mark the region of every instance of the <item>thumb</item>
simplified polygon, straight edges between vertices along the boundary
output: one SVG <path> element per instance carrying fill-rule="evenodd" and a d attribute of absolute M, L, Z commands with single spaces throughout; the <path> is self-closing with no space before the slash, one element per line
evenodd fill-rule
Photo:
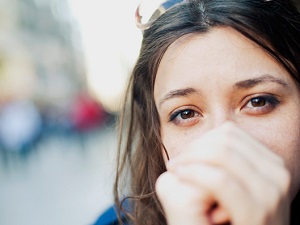
<path fill-rule="evenodd" d="M 179 180 L 175 175 L 169 172 L 165 172 L 157 179 L 156 186 L 156 192 L 165 213 L 168 225 L 180 225 L 184 224 L 195 225 L 209 225 L 211 224 L 207 215 L 207 212 L 211 204 L 207 203 L 205 192 L 200 190 Z"/>

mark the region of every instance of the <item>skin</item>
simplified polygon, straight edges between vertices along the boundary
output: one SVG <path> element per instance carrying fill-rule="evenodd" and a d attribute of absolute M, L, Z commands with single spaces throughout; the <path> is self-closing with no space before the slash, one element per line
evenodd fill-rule
<path fill-rule="evenodd" d="M 158 69 L 154 89 L 154 98 L 160 119 L 162 140 L 171 159 L 166 163 L 168 170 L 158 178 L 156 186 L 158 196 L 166 213 L 167 220 L 169 225 L 190 224 L 222 224 L 226 222 L 233 224 L 267 224 L 278 225 L 288 224 L 290 203 L 300 188 L 300 92 L 295 82 L 283 67 L 255 44 L 231 28 L 216 28 L 205 34 L 192 34 L 184 36 L 172 44 L 165 53 Z"/>

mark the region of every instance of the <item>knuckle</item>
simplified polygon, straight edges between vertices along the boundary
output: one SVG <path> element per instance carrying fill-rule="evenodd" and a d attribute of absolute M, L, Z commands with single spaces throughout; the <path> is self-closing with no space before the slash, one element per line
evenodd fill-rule
<path fill-rule="evenodd" d="M 224 187 L 229 184 L 230 180 L 226 174 L 220 171 L 217 173 L 216 174 L 215 179 L 213 185 L 215 187 Z"/>
<path fill-rule="evenodd" d="M 269 195 L 267 199 L 268 200 L 267 205 L 271 208 L 275 208 L 279 205 L 281 197 L 282 196 L 280 188 L 278 188 L 278 187 L 274 185 L 268 189 L 268 195 Z"/>
<path fill-rule="evenodd" d="M 261 209 L 256 211 L 255 222 L 254 220 L 255 224 L 266 224 L 267 218 L 267 216 L 261 208 L 259 208 Z"/>
<path fill-rule="evenodd" d="M 281 179 L 280 177 L 282 187 L 282 191 L 285 193 L 288 192 L 291 186 L 291 176 L 290 172 L 286 169 L 284 169 L 283 171 L 282 169 Z"/>
<path fill-rule="evenodd" d="M 233 153 L 232 152 L 232 142 L 233 138 L 231 133 L 230 131 L 226 131 L 220 138 L 217 145 L 217 149 L 215 157 L 221 162 L 219 163 L 225 163 L 231 158 Z"/>
<path fill-rule="evenodd" d="M 273 185 L 267 189 L 267 193 L 265 193 L 263 202 L 262 203 L 263 210 L 262 211 L 266 213 L 262 214 L 265 216 L 261 218 L 264 220 L 268 220 L 268 216 L 276 214 L 281 207 L 281 204 L 284 202 L 285 196 L 282 192 L 278 186 Z"/>
<path fill-rule="evenodd" d="M 276 159 L 279 165 L 286 167 L 285 166 L 285 159 L 284 161 L 283 157 L 279 156 L 281 155 L 275 154 L 274 156 Z"/>

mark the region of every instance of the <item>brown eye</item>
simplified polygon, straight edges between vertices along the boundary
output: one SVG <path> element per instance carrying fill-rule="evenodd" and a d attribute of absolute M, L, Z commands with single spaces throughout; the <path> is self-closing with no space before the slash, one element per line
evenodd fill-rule
<path fill-rule="evenodd" d="M 194 125 L 198 123 L 201 119 L 201 115 L 198 111 L 193 109 L 186 108 L 184 109 L 175 111 L 170 115 L 169 122 L 171 122 L 177 126 L 182 127 L 189 127 Z"/>
<path fill-rule="evenodd" d="M 264 98 L 259 97 L 251 99 L 251 102 L 250 100 L 252 107 L 261 107 L 266 105 L 266 99 Z"/>
<path fill-rule="evenodd" d="M 180 113 L 182 114 L 180 114 L 182 119 L 187 119 L 191 118 L 195 116 L 195 111 L 191 110 L 184 110 L 184 111 Z"/>
<path fill-rule="evenodd" d="M 248 100 L 247 104 L 245 104 L 242 108 L 243 113 L 254 116 L 255 115 L 262 115 L 270 113 L 281 103 L 278 99 L 278 98 L 274 96 L 269 94 L 270 95 L 263 95 L 254 97 Z"/>

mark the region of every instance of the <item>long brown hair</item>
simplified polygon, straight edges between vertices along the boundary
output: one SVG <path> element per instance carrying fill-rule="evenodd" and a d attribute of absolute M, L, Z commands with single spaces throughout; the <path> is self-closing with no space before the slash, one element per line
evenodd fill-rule
<path fill-rule="evenodd" d="M 142 225 L 162 225 L 166 223 L 163 211 L 155 193 L 155 183 L 159 175 L 166 171 L 163 156 L 163 146 L 160 136 L 160 123 L 154 100 L 153 93 L 155 78 L 160 61 L 168 47 L 177 39 L 187 34 L 208 32 L 215 27 L 231 27 L 239 32 L 257 44 L 280 63 L 299 85 L 300 63 L 300 14 L 290 0 L 191 0 L 176 5 L 158 18 L 149 29 L 145 30 L 139 57 L 133 70 L 125 97 L 124 108 L 120 120 L 120 133 L 116 182 L 114 189 L 116 206 L 122 211 L 122 199 L 130 198 L 132 204 L 129 211 L 125 212 L 131 223 Z"/>

